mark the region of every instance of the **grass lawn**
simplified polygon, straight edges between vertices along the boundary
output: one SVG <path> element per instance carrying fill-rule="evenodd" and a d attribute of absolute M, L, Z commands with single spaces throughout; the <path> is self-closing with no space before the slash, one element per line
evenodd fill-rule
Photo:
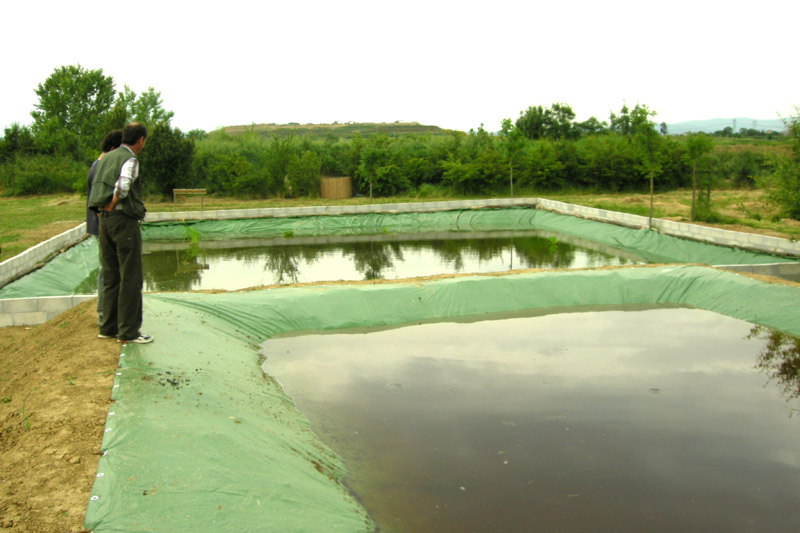
<path fill-rule="evenodd" d="M 76 193 L 25 197 L 0 197 L 0 261 L 5 260 L 40 242 L 74 227 L 85 219 L 85 197 Z M 776 209 L 767 205 L 760 190 L 733 189 L 712 191 L 712 207 L 724 220 L 711 225 L 737 231 L 746 231 L 794 239 L 800 238 L 800 221 L 778 218 Z M 542 197 L 570 203 L 648 216 L 650 203 L 649 195 L 633 193 L 592 193 L 582 192 L 534 193 L 520 192 L 517 197 Z M 311 199 L 248 199 L 208 196 L 202 201 L 205 209 L 288 207 L 326 205 L 354 205 L 371 203 L 368 198 L 360 197 L 343 200 Z M 654 200 L 654 217 L 689 222 L 692 190 L 677 190 L 655 195 Z M 374 199 L 374 203 L 399 203 L 464 199 L 465 197 L 398 197 Z M 171 200 L 148 198 L 145 203 L 150 212 L 170 211 L 174 208 Z M 189 198 L 179 204 L 180 211 L 201 210 L 200 198 Z"/>

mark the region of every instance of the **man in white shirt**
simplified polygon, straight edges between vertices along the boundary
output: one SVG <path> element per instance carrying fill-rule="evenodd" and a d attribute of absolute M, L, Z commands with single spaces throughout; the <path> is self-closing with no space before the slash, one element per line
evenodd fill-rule
<path fill-rule="evenodd" d="M 123 130 L 122 145 L 104 156 L 98 163 L 88 205 L 100 214 L 100 225 L 98 238 L 103 276 L 103 313 L 98 338 L 117 338 L 119 342 L 130 342 L 144 344 L 153 342 L 152 336 L 141 334 L 142 316 L 142 243 L 139 225 L 147 210 L 142 201 L 142 191 L 137 157 L 144 147 L 147 134 L 146 128 L 140 123 L 130 123 Z"/>

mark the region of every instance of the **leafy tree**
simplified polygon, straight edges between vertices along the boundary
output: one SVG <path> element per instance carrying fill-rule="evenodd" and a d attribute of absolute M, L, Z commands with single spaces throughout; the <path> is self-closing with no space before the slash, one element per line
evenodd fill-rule
<path fill-rule="evenodd" d="M 320 159 L 321 167 L 320 171 L 322 175 L 329 176 L 340 176 L 353 175 L 347 170 L 351 167 L 348 163 L 349 159 L 350 143 L 339 139 L 331 133 L 321 145 L 317 145 L 316 150 Z"/>
<path fill-rule="evenodd" d="M 409 189 L 411 185 L 408 179 L 401 171 L 392 151 L 392 140 L 384 134 L 379 134 L 368 138 L 361 149 L 360 160 L 356 176 L 358 189 L 362 191 L 368 191 L 371 199 L 374 196 L 389 196 Z"/>
<path fill-rule="evenodd" d="M 128 117 L 129 115 L 124 101 L 119 96 L 114 104 L 104 116 L 103 118 L 101 130 L 107 132 L 118 129 L 123 129 L 125 125 L 129 122 Z"/>
<path fill-rule="evenodd" d="M 660 137 L 658 143 L 658 162 L 657 166 L 658 172 L 657 176 L 659 187 L 662 190 L 689 186 L 691 181 L 690 178 L 690 166 L 686 158 L 686 149 L 684 143 L 673 137 L 668 136 L 666 137 Z"/>
<path fill-rule="evenodd" d="M 630 111 L 626 104 L 623 105 L 618 116 L 612 112 L 610 114 L 610 129 L 624 136 L 630 135 L 633 133 L 632 124 L 632 119 Z"/>
<path fill-rule="evenodd" d="M 599 121 L 596 117 L 593 116 L 585 121 L 575 124 L 576 135 L 578 138 L 589 135 L 596 135 L 604 132 L 608 127 L 608 123 Z"/>
<path fill-rule="evenodd" d="M 77 137 L 79 145 L 94 147 L 106 133 L 103 129 L 105 115 L 113 104 L 115 92 L 113 79 L 103 74 L 102 69 L 87 70 L 78 65 L 57 67 L 44 83 L 40 83 L 35 91 L 39 100 L 31 114 L 34 120 L 33 129 L 35 136 L 45 132 L 50 135 L 58 128 L 68 131 L 68 135 Z"/>
<path fill-rule="evenodd" d="M 321 163 L 319 158 L 316 153 L 310 150 L 305 150 L 298 156 L 293 157 L 287 169 L 287 175 L 292 194 L 296 196 L 318 196 L 320 191 L 320 173 Z"/>
<path fill-rule="evenodd" d="M 637 104 L 632 111 L 628 109 L 627 105 L 623 105 L 619 117 L 611 113 L 611 124 L 613 129 L 630 138 L 643 152 L 644 166 L 649 174 L 650 194 L 650 223 L 652 227 L 654 184 L 654 176 L 658 167 L 659 145 L 660 138 L 652 119 L 657 113 L 649 109 L 645 105 Z"/>
<path fill-rule="evenodd" d="M 294 135 L 290 133 L 286 138 L 282 139 L 274 135 L 270 140 L 269 148 L 266 154 L 266 188 L 263 194 L 275 194 L 281 196 L 285 194 L 288 168 L 294 154 Z"/>
<path fill-rule="evenodd" d="M 195 141 L 198 141 L 206 138 L 207 134 L 204 130 L 200 129 L 194 129 L 187 132 L 186 135 L 189 138 Z"/>
<path fill-rule="evenodd" d="M 463 162 L 453 158 L 442 163 L 445 170 L 443 176 L 443 184 L 454 187 L 459 192 L 471 194 L 488 194 L 496 192 L 502 187 L 506 172 L 506 161 L 504 155 L 498 150 L 487 147 L 479 151 L 473 159 Z"/>
<path fill-rule="evenodd" d="M 90 161 L 96 157 L 98 140 L 96 143 L 90 143 L 88 139 L 82 137 L 70 130 L 63 127 L 55 117 L 51 118 L 35 127 L 34 146 L 37 153 L 49 155 L 69 157 L 77 161 L 86 162 Z"/>
<path fill-rule="evenodd" d="M 513 199 L 514 193 L 514 184 L 513 173 L 515 160 L 522 150 L 525 144 L 525 140 L 521 131 L 512 123 L 510 119 L 503 119 L 501 128 L 501 132 L 505 154 L 508 160 L 510 191 L 510 195 Z"/>
<path fill-rule="evenodd" d="M 617 135 L 604 135 L 600 136 L 590 136 L 582 139 L 576 143 L 580 167 L 579 174 L 581 178 L 580 185 L 613 191 L 636 189 L 640 187 L 641 173 L 639 155 L 635 147 L 627 138 Z"/>
<path fill-rule="evenodd" d="M 68 157 L 37 154 L 16 154 L 13 159 L 0 164 L 0 186 L 7 195 L 26 195 L 81 191 L 85 193 L 86 166 Z"/>
<path fill-rule="evenodd" d="M 426 158 L 420 157 L 413 156 L 402 159 L 401 166 L 402 174 L 408 179 L 409 183 L 412 187 L 418 187 L 424 183 L 432 183 L 437 173 L 437 166 Z"/>
<path fill-rule="evenodd" d="M 516 122 L 516 126 L 523 134 L 527 139 L 536 140 L 545 136 L 546 132 L 546 124 L 547 120 L 545 110 L 540 104 L 539 106 L 531 106 L 523 112 L 520 112 L 520 116 Z"/>
<path fill-rule="evenodd" d="M 361 159 L 361 150 L 362 152 L 364 142 L 362 136 L 356 131 L 350 139 L 350 144 L 343 170 L 346 172 L 342 175 L 348 175 L 354 177 L 356 176 Z"/>
<path fill-rule="evenodd" d="M 175 112 L 163 110 L 161 95 L 151 87 L 139 95 L 132 91 L 129 86 L 125 85 L 122 91 L 118 93 L 113 105 L 104 115 L 102 131 L 107 131 L 123 128 L 127 123 L 135 121 L 140 122 L 150 127 L 160 123 L 169 124 Z"/>
<path fill-rule="evenodd" d="M 526 187 L 532 187 L 537 189 L 552 190 L 563 184 L 562 177 L 563 164 L 559 159 L 559 153 L 555 142 L 548 139 L 543 139 L 526 144 L 523 148 L 519 157 L 520 161 L 519 184 Z"/>
<path fill-rule="evenodd" d="M 713 149 L 713 140 L 708 136 L 703 133 L 694 133 L 689 136 L 686 141 L 687 155 L 692 164 L 692 201 L 690 215 L 691 220 L 695 220 L 695 208 L 697 181 L 697 165 L 700 160 Z"/>
<path fill-rule="evenodd" d="M 545 120 L 547 136 L 554 139 L 571 139 L 576 138 L 577 131 L 573 124 L 575 117 L 575 113 L 569 105 L 556 102 L 545 113 Z"/>
<path fill-rule="evenodd" d="M 186 188 L 195 184 L 192 160 L 194 155 L 195 146 L 193 141 L 185 136 L 179 129 L 170 127 L 167 123 L 162 122 L 156 124 L 149 129 L 145 148 L 140 156 L 145 185 L 149 192 L 157 192 L 164 196 L 171 197 L 174 188 Z"/>
<path fill-rule="evenodd" d="M 546 137 L 554 139 L 574 139 L 580 135 L 580 130 L 574 125 L 575 113 L 569 105 L 557 102 L 545 110 L 542 106 L 532 106 L 522 113 L 515 124 L 527 139 L 535 140 Z"/>
<path fill-rule="evenodd" d="M 474 159 L 481 151 L 493 148 L 493 138 L 485 129 L 482 122 L 477 130 L 470 129 L 466 142 L 461 145 L 459 153 L 464 157 L 471 159 Z"/>
<path fill-rule="evenodd" d="M 4 129 L 4 135 L 0 142 L 0 163 L 11 159 L 17 154 L 23 155 L 33 153 L 35 148 L 33 135 L 29 127 L 20 125 L 19 123 L 13 123 L 11 126 Z"/>
<path fill-rule="evenodd" d="M 210 193 L 237 194 L 245 194 L 256 195 L 257 191 L 257 182 L 252 163 L 240 153 L 219 153 L 213 159 L 210 166 L 210 179 L 207 186 Z"/>
<path fill-rule="evenodd" d="M 768 192 L 769 200 L 780 206 L 785 214 L 793 219 L 800 220 L 800 107 L 795 107 L 796 115 L 784 120 L 791 143 L 791 155 L 781 162 L 775 172 L 775 185 Z"/>
<path fill-rule="evenodd" d="M 637 144 L 641 147 L 644 152 L 648 172 L 650 176 L 650 225 L 652 228 L 653 222 L 653 189 L 654 177 L 658 163 L 658 145 L 660 138 L 651 117 L 656 116 L 656 112 L 649 109 L 644 105 L 636 104 L 629 116 L 630 120 L 629 124 L 630 132 L 633 136 Z"/>
<path fill-rule="evenodd" d="M 126 85 L 124 93 L 130 91 L 130 95 L 126 98 L 125 102 L 129 121 L 133 121 L 140 122 L 148 126 L 162 123 L 169 124 L 175 112 L 163 110 L 162 104 L 161 93 L 156 91 L 151 87 L 133 99 L 129 97 L 136 95 Z"/>

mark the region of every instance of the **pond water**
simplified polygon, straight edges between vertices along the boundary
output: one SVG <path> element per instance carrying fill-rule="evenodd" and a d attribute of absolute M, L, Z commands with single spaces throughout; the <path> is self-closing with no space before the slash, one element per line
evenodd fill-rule
<path fill-rule="evenodd" d="M 309 420 L 321 439 L 343 457 L 350 474 L 345 482 L 372 515 L 381 531 L 795 531 L 800 530 L 800 413 L 797 400 L 800 342 L 737 320 L 701 310 L 662 308 L 591 311 L 550 315 L 501 317 L 495 320 L 423 324 L 378 331 L 356 331 L 271 339 L 262 345 L 265 372 L 275 377 Z"/>
<path fill-rule="evenodd" d="M 143 260 L 145 291 L 171 291 L 211 289 L 232 290 L 265 285 L 338 280 L 392 279 L 443 274 L 499 272 L 522 268 L 577 268 L 644 263 L 642 259 L 631 253 L 563 235 L 526 231 L 527 232 L 441 233 L 435 234 L 273 239 L 228 241 L 203 241 L 193 246 L 188 243 L 145 243 Z"/>

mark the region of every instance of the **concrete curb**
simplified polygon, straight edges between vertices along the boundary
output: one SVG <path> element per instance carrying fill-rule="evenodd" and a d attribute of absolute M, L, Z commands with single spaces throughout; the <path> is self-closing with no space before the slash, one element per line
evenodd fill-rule
<path fill-rule="evenodd" d="M 87 300 L 96 298 L 96 295 L 70 295 L 70 296 L 0 299 L 0 327 L 17 326 L 27 326 L 41 324 L 53 318 L 79 304 Z"/>
<path fill-rule="evenodd" d="M 0 287 L 17 278 L 22 276 L 44 264 L 58 252 L 70 247 L 80 241 L 87 235 L 85 229 L 85 221 L 77 226 L 30 248 L 19 254 L 0 263 Z"/>
<path fill-rule="evenodd" d="M 653 218 L 653 228 L 660 233 L 682 238 L 725 246 L 778 255 L 800 257 L 800 241 L 749 233 L 731 231 L 689 223 Z M 616 224 L 637 229 L 644 229 L 649 227 L 649 218 L 647 217 L 576 205 L 544 199 L 535 199 L 537 208 L 597 221 Z"/>
<path fill-rule="evenodd" d="M 345 215 L 371 213 L 387 213 L 428 212 L 454 210 L 486 208 L 497 208 L 527 206 L 533 207 L 537 205 L 538 199 L 532 198 L 495 199 L 407 203 L 397 204 L 369 204 L 350 206 L 320 206 L 285 208 L 242 209 L 234 210 L 170 212 L 148 213 L 146 222 L 156 222 L 211 219 L 215 220 L 253 218 L 286 217 L 296 217 L 326 215 Z"/>
<path fill-rule="evenodd" d="M 646 217 L 538 198 L 506 198 L 495 199 L 425 202 L 394 204 L 368 204 L 353 206 L 328 206 L 171 212 L 148 213 L 145 222 L 161 222 L 191 220 L 213 220 L 274 217 L 291 217 L 377 213 L 425 212 L 484 208 L 533 207 L 558 213 L 638 229 L 647 229 L 650 220 Z M 800 257 L 800 242 L 781 238 L 726 230 L 681 222 L 653 219 L 653 228 L 660 233 L 693 240 L 778 255 Z M 40 324 L 96 295 L 75 295 L 71 296 L 10 299 L 0 300 L 0 327 Z M 74 245 L 85 237 L 85 222 L 0 263 L 0 287 L 13 280 L 39 267 L 59 251 Z"/>

